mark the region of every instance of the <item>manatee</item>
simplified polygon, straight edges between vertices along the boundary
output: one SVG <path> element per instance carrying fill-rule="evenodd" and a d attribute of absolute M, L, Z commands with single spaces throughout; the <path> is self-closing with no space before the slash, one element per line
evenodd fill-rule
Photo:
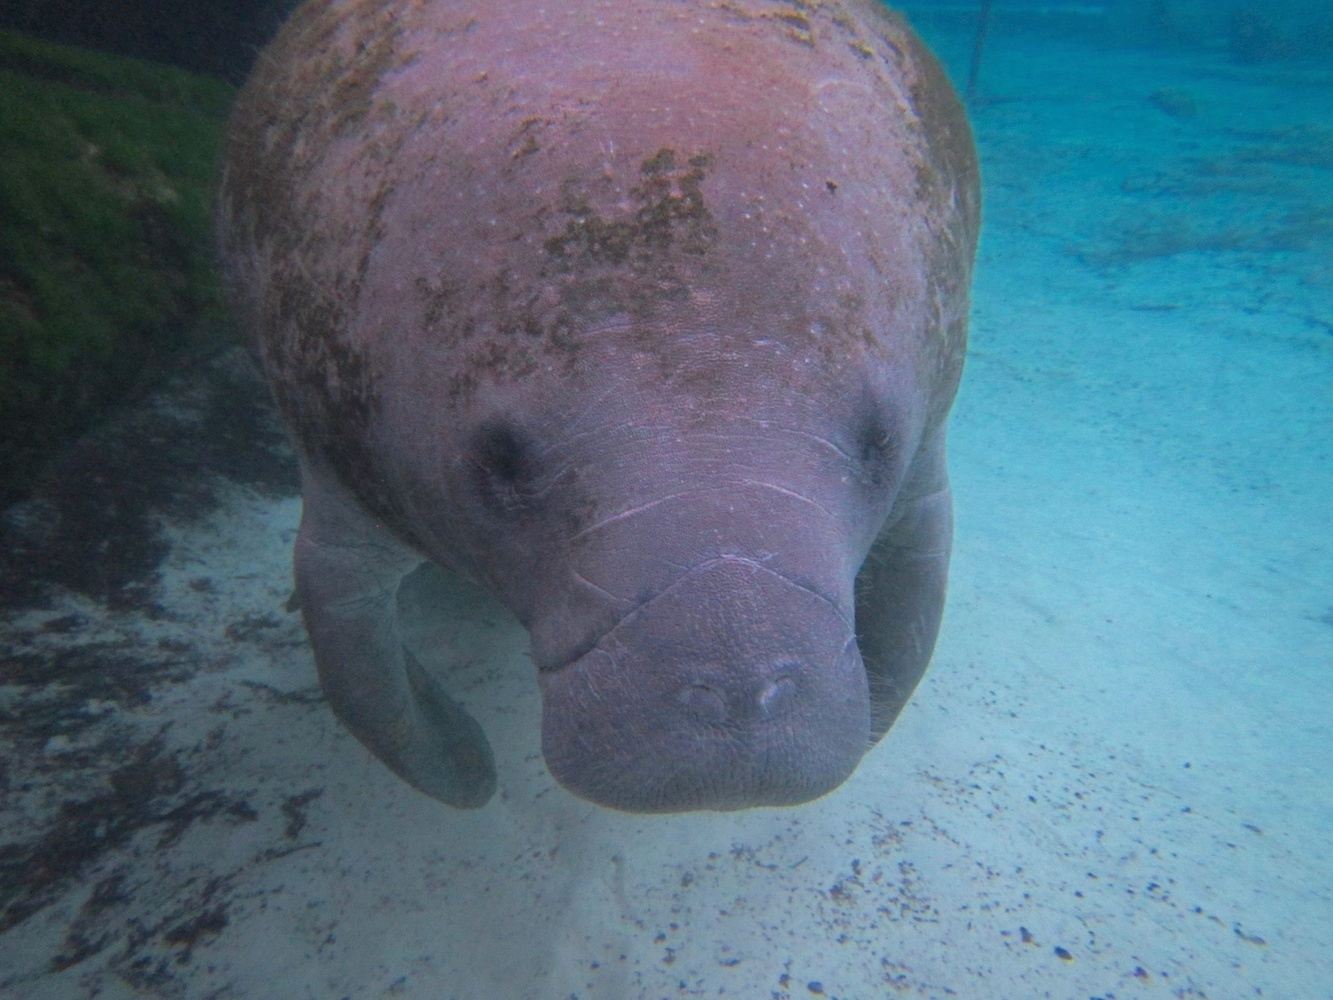
<path fill-rule="evenodd" d="M 497 786 L 492 751 L 479 725 L 401 643 L 395 596 L 401 581 L 426 561 L 479 583 L 528 629 L 542 704 L 541 747 L 552 777 L 576 796 L 623 811 L 662 812 L 800 804 L 837 788 L 890 726 L 926 669 L 940 621 L 952 535 L 944 430 L 963 364 L 970 278 L 979 222 L 978 171 L 967 117 L 939 66 L 900 17 L 872 0 L 309 0 L 262 53 L 231 117 L 217 215 L 225 275 L 299 457 L 304 506 L 294 554 L 296 584 L 322 687 L 334 712 L 365 746 L 414 788 L 459 808 L 483 805 Z"/>

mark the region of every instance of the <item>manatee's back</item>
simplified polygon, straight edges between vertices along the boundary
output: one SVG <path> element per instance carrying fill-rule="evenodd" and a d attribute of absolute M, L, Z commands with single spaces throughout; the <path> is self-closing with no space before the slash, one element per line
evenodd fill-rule
<path fill-rule="evenodd" d="M 532 370 L 520 330 L 552 342 L 619 310 L 650 312 L 687 286 L 704 290 L 721 312 L 802 305 L 792 329 L 833 328 L 857 351 L 863 330 L 922 329 L 930 344 L 917 355 L 940 387 L 940 411 L 947 407 L 962 356 L 967 283 L 977 226 L 977 170 L 965 117 L 939 68 L 901 21 L 874 0 L 809 5 L 769 0 L 716 4 L 678 0 L 400 0 L 313 0 L 301 6 L 263 54 L 233 113 L 218 215 L 224 260 L 241 314 L 256 337 L 285 416 L 300 436 L 328 436 L 329 414 L 364 408 L 371 378 L 438 367 L 400 347 L 391 362 L 375 344 L 429 327 L 430 350 L 469 351 L 472 369 L 484 361 L 498 380 Z M 834 274 L 886 259 L 880 284 L 858 291 L 856 321 L 820 323 L 821 293 L 835 314 L 834 290 L 811 286 L 815 259 Z M 712 229 L 700 230 L 667 198 L 690 198 L 689 184 L 701 185 Z M 672 170 L 665 199 L 645 205 L 632 202 L 663 164 Z M 722 267 L 709 280 L 690 253 L 711 232 Z M 949 310 L 903 322 L 894 311 L 909 299 Z M 590 217 L 615 239 L 570 237 Z M 930 284 L 907 295 L 892 285 L 898 278 Z M 770 260 L 790 257 L 779 282 Z M 728 144 L 725 159 L 705 149 Z"/>

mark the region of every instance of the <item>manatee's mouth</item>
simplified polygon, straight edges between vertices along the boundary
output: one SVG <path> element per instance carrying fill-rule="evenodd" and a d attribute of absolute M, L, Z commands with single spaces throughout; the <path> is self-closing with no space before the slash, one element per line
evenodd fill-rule
<path fill-rule="evenodd" d="M 543 750 L 552 775 L 571 792 L 603 805 L 628 811 L 655 812 L 789 805 L 810 800 L 838 786 L 853 770 L 869 743 L 869 698 L 866 676 L 848 616 L 823 596 L 749 560 L 719 559 L 701 567 L 623 615 L 586 653 L 539 677 L 543 695 Z"/>

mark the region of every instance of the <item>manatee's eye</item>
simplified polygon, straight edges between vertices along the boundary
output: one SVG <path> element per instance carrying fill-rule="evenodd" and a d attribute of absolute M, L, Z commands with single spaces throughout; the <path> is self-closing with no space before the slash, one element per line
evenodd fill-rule
<path fill-rule="evenodd" d="M 859 459 L 867 481 L 874 486 L 882 486 L 890 477 L 896 462 L 896 438 L 892 430 L 881 421 L 876 419 L 867 421 L 862 427 L 857 443 Z"/>
<path fill-rule="evenodd" d="M 515 428 L 502 424 L 491 424 L 482 428 L 477 434 L 470 459 L 473 482 L 479 497 L 484 506 L 496 513 L 507 514 L 519 511 L 529 506 L 533 498 L 531 485 L 535 470 L 535 457 L 529 444 Z"/>

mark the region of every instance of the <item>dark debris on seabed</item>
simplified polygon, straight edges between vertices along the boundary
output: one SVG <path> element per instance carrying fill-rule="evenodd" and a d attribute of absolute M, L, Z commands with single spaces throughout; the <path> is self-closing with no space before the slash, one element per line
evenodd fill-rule
<path fill-rule="evenodd" d="M 81 975 L 91 959 L 133 989 L 167 993 L 174 977 L 188 975 L 196 949 L 226 932 L 237 904 L 232 890 L 241 873 L 310 847 L 309 814 L 323 789 L 313 786 L 293 796 L 289 785 L 253 780 L 233 788 L 225 763 L 241 753 L 227 727 L 243 716 L 305 712 L 322 707 L 317 687 L 283 689 L 274 681 L 230 677 L 257 651 L 291 649 L 303 643 L 298 617 L 287 606 L 289 582 L 238 583 L 170 566 L 183 526 L 198 526 L 236 506 L 258 510 L 297 495 L 296 468 L 259 375 L 243 352 L 235 348 L 200 364 L 130 410 L 114 416 L 50 463 L 33 495 L 0 514 L 0 735 L 7 749 L 0 761 L 0 940 L 15 934 L 27 962 L 0 968 L 0 995 L 22 995 L 24 982 L 51 975 Z M 182 844 L 200 835 L 224 846 L 205 867 Z"/>

